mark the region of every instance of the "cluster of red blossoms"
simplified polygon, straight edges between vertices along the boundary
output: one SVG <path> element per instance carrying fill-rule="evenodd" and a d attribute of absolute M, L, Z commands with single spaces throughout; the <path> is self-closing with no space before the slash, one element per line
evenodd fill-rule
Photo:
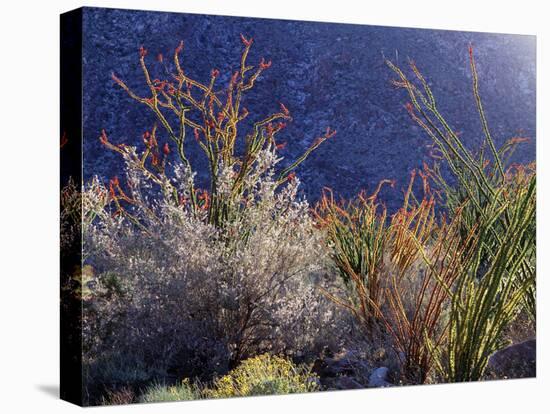
<path fill-rule="evenodd" d="M 185 136 L 185 129 L 189 127 L 193 132 L 194 137 L 213 164 L 220 155 L 233 154 L 237 132 L 237 123 L 249 116 L 249 111 L 242 104 L 243 93 L 254 87 L 256 81 L 264 71 L 272 66 L 272 61 L 262 57 L 256 66 L 247 65 L 246 60 L 254 39 L 248 38 L 241 34 L 240 39 L 244 46 L 239 69 L 230 73 L 227 85 L 221 90 L 214 89 L 217 80 L 220 76 L 220 69 L 211 69 L 209 82 L 203 83 L 187 76 L 180 63 L 180 55 L 184 47 L 182 40 L 175 49 L 173 66 L 175 70 L 169 79 L 161 79 L 151 76 L 146 63 L 147 50 L 142 45 L 139 49 L 140 65 L 150 91 L 150 96 L 139 96 L 113 73 L 112 78 L 131 98 L 149 107 L 176 145 L 183 161 L 187 161 L 183 151 L 183 140 Z M 276 142 L 275 135 L 287 126 L 286 122 L 291 121 L 290 110 L 281 102 L 279 111 L 254 124 L 254 132 L 246 138 L 253 140 L 251 160 L 257 150 L 265 145 L 271 145 L 278 151 L 286 148 L 287 142 Z M 153 177 L 164 174 L 166 160 L 171 151 L 169 143 L 158 144 L 154 127 L 152 131 L 146 131 L 142 136 L 146 149 L 139 156 L 140 165 Z M 293 170 L 316 148 L 324 141 L 335 135 L 336 131 L 327 128 L 326 132 L 315 140 L 302 156 L 288 169 L 281 173 L 286 180 L 292 181 L 296 178 Z M 205 190 L 191 188 L 192 208 L 208 209 L 212 207 L 209 193 Z M 99 138 L 103 145 L 124 155 L 128 155 L 128 148 L 123 144 L 114 145 L 110 143 L 104 130 Z M 112 195 L 116 196 L 122 194 L 120 185 L 116 179 L 110 186 Z M 180 124 L 176 127 L 170 125 L 166 112 L 176 114 Z M 163 53 L 157 53 L 156 58 L 157 62 L 162 63 L 166 72 L 172 72 L 166 65 Z M 197 109 L 199 117 L 188 117 L 185 113 L 191 109 Z M 176 195 L 180 204 L 184 204 L 189 201 Z M 238 174 L 236 179 L 242 178 L 243 174 Z M 224 151 L 214 150 L 221 147 Z M 146 164 L 148 157 L 151 162 Z"/>

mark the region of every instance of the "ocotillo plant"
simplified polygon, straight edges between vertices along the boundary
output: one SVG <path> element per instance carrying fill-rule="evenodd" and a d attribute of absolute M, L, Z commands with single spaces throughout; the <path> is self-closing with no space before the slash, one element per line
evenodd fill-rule
<path fill-rule="evenodd" d="M 431 172 L 431 176 L 444 193 L 448 210 L 452 212 L 469 200 L 462 210 L 462 234 L 466 238 L 470 231 L 479 221 L 488 219 L 484 212 L 485 207 L 495 201 L 501 206 L 509 205 L 504 197 L 510 190 L 500 191 L 511 184 L 508 172 L 513 165 L 510 160 L 518 144 L 527 140 L 523 137 L 515 137 L 508 140 L 498 150 L 490 131 L 479 91 L 479 80 L 472 46 L 469 51 L 473 95 L 483 129 L 484 141 L 480 151 L 475 152 L 468 149 L 438 109 L 435 97 L 427 81 L 412 61 L 410 65 L 417 82 L 412 82 L 401 69 L 388 60 L 388 65 L 400 78 L 393 83 L 397 86 L 406 89 L 411 100 L 406 106 L 411 118 L 425 130 L 457 181 L 457 185 L 449 185 L 439 165 L 435 164 Z M 491 226 L 480 257 L 483 262 L 489 261 L 495 246 L 505 242 L 501 236 L 509 225 L 514 209 L 506 209 Z M 529 242 L 529 253 L 520 266 L 522 274 L 531 279 L 535 279 L 535 240 L 526 236 L 521 242 L 522 246 Z M 535 289 L 528 289 L 523 303 L 533 319 L 535 318 Z M 534 221 L 528 225 L 534 232 L 535 225 Z M 528 169 L 534 176 L 534 168 Z"/>
<path fill-rule="evenodd" d="M 526 258 L 531 252 L 530 244 L 534 242 L 535 235 L 530 229 L 530 222 L 535 218 L 535 178 L 503 206 L 496 200 L 487 206 L 484 211 L 487 221 L 480 220 L 478 229 L 474 229 L 478 239 L 469 247 L 475 253 L 463 261 L 463 268 L 453 287 L 443 284 L 452 292 L 447 345 L 441 355 L 439 368 L 445 379 L 454 382 L 479 380 L 483 375 L 491 354 L 503 346 L 503 331 L 515 317 L 528 290 L 534 288 L 534 279 L 521 273 L 521 268 Z M 491 242 L 491 223 L 502 218 L 507 211 L 510 215 L 509 225 L 500 235 L 505 242 L 496 245 L 489 260 L 483 263 L 481 257 L 486 242 Z"/>
<path fill-rule="evenodd" d="M 376 322 L 386 330 L 393 340 L 405 380 L 415 383 L 424 383 L 435 364 L 436 350 L 446 340 L 446 330 L 442 315 L 450 296 L 449 288 L 460 273 L 462 256 L 460 252 L 467 247 L 458 234 L 459 215 L 449 223 L 444 217 L 439 224 L 436 218 L 435 197 L 429 186 L 428 176 L 422 172 L 413 171 L 404 196 L 403 206 L 389 220 L 385 209 L 377 199 L 378 189 L 370 198 L 362 194 L 350 201 L 335 201 L 332 192 L 326 190 L 316 209 L 317 218 L 326 231 L 333 253 L 333 258 L 347 287 L 349 294 L 347 298 L 328 295 L 332 300 L 350 310 L 370 332 Z M 422 178 L 424 197 L 418 201 L 413 192 L 413 186 L 418 173 Z"/>
<path fill-rule="evenodd" d="M 373 194 L 369 196 L 364 192 L 360 193 L 357 198 L 347 201 L 343 200 L 337 201 L 331 189 L 325 189 L 322 198 L 315 208 L 315 215 L 321 226 L 325 229 L 335 263 L 346 286 L 352 293 L 350 300 L 341 300 L 331 295 L 331 299 L 351 310 L 356 317 L 370 328 L 378 318 L 383 289 L 381 283 L 381 274 L 388 233 L 386 220 L 387 216 L 386 208 L 380 203 L 377 197 L 381 187 L 385 184 L 394 184 L 388 180 L 382 180 Z"/>
<path fill-rule="evenodd" d="M 191 179 L 184 194 L 179 194 L 175 188 L 165 186 L 164 190 L 172 192 L 175 203 L 187 202 L 193 214 L 199 214 L 201 210 L 206 211 L 209 223 L 222 227 L 227 220 L 231 220 L 243 205 L 243 200 L 253 184 L 250 174 L 260 152 L 267 149 L 276 150 L 285 144 L 276 142 L 276 136 L 291 119 L 290 113 L 284 104 L 280 104 L 280 110 L 254 123 L 251 131 L 244 134 L 239 129 L 240 124 L 251 112 L 242 104 L 247 91 L 251 90 L 262 73 L 271 66 L 271 62 L 263 59 L 255 66 L 249 64 L 247 60 L 254 39 L 240 35 L 244 46 L 238 70 L 231 74 L 229 82 L 225 87 L 218 88 L 219 69 L 212 70 L 208 81 L 204 83 L 190 77 L 185 72 L 181 63 L 181 53 L 184 47 L 183 40 L 175 50 L 172 71 L 160 54 L 158 59 L 168 77 L 164 79 L 153 78 L 146 62 L 147 50 L 141 47 L 139 53 L 139 62 L 147 85 L 150 92 L 149 96 L 139 96 L 122 80 L 113 73 L 112 78 L 131 98 L 147 107 L 167 134 L 187 172 L 194 172 L 186 142 L 190 132 L 206 156 L 209 164 L 210 190 L 198 190 Z M 147 132 L 144 138 L 146 149 L 136 161 L 140 163 L 146 175 L 150 176 L 154 182 L 166 184 L 167 180 L 163 178 L 165 157 L 172 149 L 166 142 L 162 147 L 163 157 L 159 146 L 155 127 L 152 132 Z M 334 136 L 335 132 L 328 127 L 325 133 L 314 141 L 306 151 L 279 174 L 277 182 L 281 183 L 293 178 L 293 170 L 301 163 L 324 141 Z M 244 154 L 238 155 L 236 149 L 238 140 L 244 140 Z M 109 148 L 125 153 L 128 149 L 110 144 Z M 102 134 L 102 142 L 107 145 L 108 141 L 106 134 Z M 191 111 L 196 116 L 190 117 Z"/>
<path fill-rule="evenodd" d="M 413 194 L 413 186 L 417 171 L 413 171 L 405 194 L 403 206 L 392 217 L 388 232 L 388 243 L 390 254 L 390 265 L 385 274 L 386 280 L 384 294 L 386 300 L 384 309 L 380 311 L 380 318 L 393 339 L 405 381 L 415 383 L 425 383 L 434 363 L 434 355 L 433 348 L 439 346 L 445 339 L 445 331 L 442 320 L 444 305 L 448 299 L 448 293 L 438 279 L 443 280 L 450 285 L 456 277 L 460 256 L 455 255 L 461 248 L 461 240 L 457 236 L 457 219 L 448 223 L 444 217 L 439 225 L 436 219 L 435 199 L 429 187 L 427 176 L 420 172 L 423 181 L 424 197 L 418 202 Z"/>
<path fill-rule="evenodd" d="M 428 169 L 426 164 L 423 171 L 412 170 L 408 187 L 405 191 L 403 205 L 391 219 L 391 234 L 389 246 L 391 254 L 391 262 L 396 265 L 396 269 L 399 277 L 402 277 L 416 261 L 421 254 L 425 257 L 424 246 L 432 239 L 432 235 L 437 229 L 435 207 L 435 196 L 432 192 L 429 182 L 429 176 L 424 172 Z M 419 202 L 413 193 L 413 187 L 417 174 L 421 176 L 422 182 L 422 189 L 424 196 Z"/>
<path fill-rule="evenodd" d="M 512 172 L 507 164 L 517 144 L 524 139 L 512 138 L 498 150 L 489 130 L 478 87 L 478 77 L 472 48 L 470 48 L 470 66 L 473 82 L 473 92 L 485 139 L 481 150 L 477 153 L 468 149 L 440 112 L 433 93 L 426 80 L 413 62 L 411 67 L 417 82 L 412 82 L 399 67 L 388 61 L 388 66 L 400 77 L 394 84 L 407 90 L 411 101 L 406 107 L 413 120 L 426 131 L 457 181 L 456 185 L 449 185 L 437 163 L 429 173 L 444 194 L 447 209 L 450 214 L 460 214 L 460 232 L 464 241 L 471 240 L 475 254 L 463 264 L 463 269 L 454 287 L 444 284 L 452 292 L 448 347 L 439 367 L 448 381 L 477 380 L 482 376 L 490 354 L 501 346 L 502 332 L 520 309 L 521 299 L 534 318 L 534 305 L 535 279 L 534 257 L 535 251 L 535 235 L 534 231 L 536 194 L 535 187 L 536 177 L 533 171 L 520 177 Z M 472 231 L 476 237 L 470 239 Z M 518 180 L 523 184 L 517 185 Z"/>

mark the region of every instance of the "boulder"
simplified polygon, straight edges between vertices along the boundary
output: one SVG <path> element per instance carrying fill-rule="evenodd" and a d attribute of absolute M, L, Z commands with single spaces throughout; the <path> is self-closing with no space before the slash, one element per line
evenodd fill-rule
<path fill-rule="evenodd" d="M 320 358 L 315 361 L 312 370 L 322 377 L 350 376 L 355 374 L 355 372 L 360 366 L 355 355 L 347 351 L 343 351 L 335 355 L 335 354 L 328 352 Z"/>
<path fill-rule="evenodd" d="M 335 385 L 337 389 L 345 390 L 356 389 L 360 389 L 365 388 L 365 386 L 359 383 L 359 382 L 352 378 L 347 376 L 341 376 L 343 377 L 338 377 L 335 382 Z"/>
<path fill-rule="evenodd" d="M 369 387 L 373 387 L 377 388 L 382 387 L 389 387 L 394 385 L 388 380 L 389 374 L 389 369 L 386 367 L 379 367 L 372 372 L 369 378 Z"/>
<path fill-rule="evenodd" d="M 498 378 L 523 378 L 536 377 L 536 339 L 533 339 L 511 345 L 492 354 L 489 360 L 487 368 L 487 373 Z"/>

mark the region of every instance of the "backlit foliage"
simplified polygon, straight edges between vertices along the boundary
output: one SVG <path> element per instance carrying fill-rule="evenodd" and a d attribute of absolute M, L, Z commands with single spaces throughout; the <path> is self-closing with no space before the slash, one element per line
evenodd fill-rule
<path fill-rule="evenodd" d="M 311 392 L 319 389 L 317 376 L 304 366 L 296 366 L 290 360 L 276 356 L 264 354 L 244 361 L 235 369 L 228 374 L 216 380 L 212 388 L 206 391 L 206 397 L 220 398 L 265 395 L 299 393 Z"/>

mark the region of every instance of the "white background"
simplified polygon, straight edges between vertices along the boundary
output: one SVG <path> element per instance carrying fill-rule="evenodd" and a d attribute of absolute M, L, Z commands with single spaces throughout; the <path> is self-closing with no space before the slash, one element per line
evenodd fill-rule
<path fill-rule="evenodd" d="M 363 413 L 381 412 L 468 413 L 547 412 L 550 393 L 548 331 L 548 247 L 549 219 L 544 208 L 548 200 L 548 171 L 544 162 L 548 157 L 549 100 L 548 77 L 550 73 L 548 15 L 544 10 L 545 1 L 483 1 L 456 0 L 451 2 L 414 0 L 366 1 L 317 1 L 279 0 L 269 1 L 160 0 L 92 1 L 84 4 L 78 1 L 41 1 L 3 0 L 0 7 L 0 265 L 0 411 L 7 413 L 70 413 L 80 409 L 57 399 L 58 385 L 58 161 L 59 133 L 58 117 L 59 81 L 59 13 L 84 5 L 323 21 L 529 34 L 538 34 L 538 68 L 537 141 L 539 186 L 538 245 L 538 379 L 469 384 L 410 387 L 395 389 L 336 392 L 305 395 L 102 408 L 116 413 L 215 412 L 219 413 L 246 412 L 325 412 L 338 413 L 348 409 Z"/>

